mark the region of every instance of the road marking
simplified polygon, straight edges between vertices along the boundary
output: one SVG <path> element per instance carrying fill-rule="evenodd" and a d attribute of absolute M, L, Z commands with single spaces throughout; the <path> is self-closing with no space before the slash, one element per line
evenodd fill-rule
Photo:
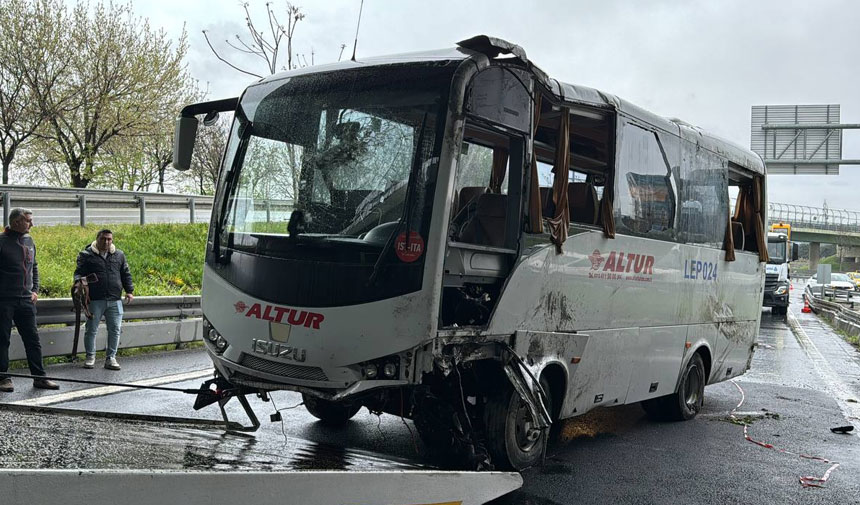
<path fill-rule="evenodd" d="M 855 399 L 855 395 L 852 391 L 838 376 L 799 323 L 792 311 L 788 312 L 788 321 L 793 333 L 815 368 L 824 381 L 827 388 L 841 409 L 846 419 L 850 421 L 860 419 L 860 404 L 848 402 L 848 398 Z"/>
<path fill-rule="evenodd" d="M 131 388 L 120 386 L 101 386 L 34 398 L 25 400 L 21 400 L 9 403 L 17 405 L 32 406 L 43 406 L 102 396 L 122 392 L 127 392 Z M 155 386 L 201 378 L 213 375 L 213 369 L 207 369 L 153 378 L 129 383 L 130 385 L 151 386 Z"/>

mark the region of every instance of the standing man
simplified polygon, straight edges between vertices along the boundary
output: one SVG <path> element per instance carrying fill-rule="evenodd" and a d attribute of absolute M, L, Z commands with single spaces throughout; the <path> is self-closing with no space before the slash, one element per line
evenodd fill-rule
<path fill-rule="evenodd" d="M 33 224 L 32 211 L 15 207 L 10 213 L 8 226 L 0 236 L 0 392 L 12 392 L 14 388 L 11 378 L 2 374 L 8 371 L 9 359 L 9 351 L 12 325 L 16 326 L 24 344 L 30 374 L 37 377 L 46 375 L 42 362 L 42 352 L 36 322 L 36 310 L 35 303 L 38 297 L 39 280 L 35 244 L 28 232 Z M 50 389 L 60 389 L 56 382 L 43 378 L 35 378 L 33 384 L 35 388 Z"/>
<path fill-rule="evenodd" d="M 107 325 L 108 335 L 104 368 L 111 370 L 121 370 L 116 358 L 116 354 L 119 342 L 123 312 L 122 293 L 124 288 L 126 303 L 133 301 L 133 285 L 129 267 L 123 252 L 115 247 L 111 230 L 103 229 L 97 233 L 96 240 L 79 253 L 74 278 L 88 284 L 89 288 L 91 319 L 87 319 L 84 341 L 86 353 L 84 368 L 93 368 L 95 363 L 95 339 L 100 319 L 104 316 Z"/>

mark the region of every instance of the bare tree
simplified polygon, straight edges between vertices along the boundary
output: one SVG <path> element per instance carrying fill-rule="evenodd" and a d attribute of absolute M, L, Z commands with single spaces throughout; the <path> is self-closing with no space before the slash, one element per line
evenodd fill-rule
<path fill-rule="evenodd" d="M 265 62 L 268 76 L 280 70 L 290 70 L 296 68 L 293 63 L 293 42 L 296 26 L 305 16 L 298 7 L 286 2 L 286 22 L 282 23 L 278 18 L 270 2 L 266 2 L 266 8 L 268 29 L 259 30 L 250 13 L 248 3 L 243 4 L 248 35 L 245 39 L 238 34 L 234 35 L 235 41 L 225 39 L 225 43 L 234 50 L 246 55 L 256 56 Z M 223 57 L 213 45 L 206 30 L 202 31 L 210 48 L 217 58 L 232 68 L 247 75 L 260 78 L 264 76 L 242 68 Z M 278 67 L 278 61 L 281 57 L 283 42 L 286 42 L 286 54 L 287 62 L 285 66 Z"/>

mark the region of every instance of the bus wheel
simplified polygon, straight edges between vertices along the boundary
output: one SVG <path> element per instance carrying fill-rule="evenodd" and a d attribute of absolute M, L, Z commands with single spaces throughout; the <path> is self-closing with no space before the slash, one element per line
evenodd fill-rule
<path fill-rule="evenodd" d="M 677 391 L 673 394 L 640 402 L 649 419 L 657 421 L 682 421 L 694 418 L 702 408 L 704 396 L 705 376 L 704 364 L 700 354 L 696 353 L 688 362 L 683 372 Z"/>
<path fill-rule="evenodd" d="M 703 361 L 700 354 L 696 353 L 688 362 L 681 377 L 677 392 L 668 397 L 667 419 L 675 421 L 689 420 L 695 417 L 703 406 L 705 379 L 705 370 Z"/>
<path fill-rule="evenodd" d="M 350 402 L 339 402 L 331 401 L 308 395 L 302 394 L 304 404 L 308 412 L 325 424 L 332 425 L 343 425 L 357 413 L 361 409 L 361 404 L 354 404 Z"/>
<path fill-rule="evenodd" d="M 497 469 L 507 468 L 519 471 L 535 465 L 540 462 L 543 456 L 549 435 L 548 430 L 542 431 L 537 428 L 527 404 L 508 383 L 505 388 L 492 394 L 488 398 L 484 413 L 488 447 L 493 463 Z M 542 377 L 540 382 L 546 392 L 551 391 L 548 382 Z M 552 397 L 548 395 L 548 412 L 553 412 Z"/>

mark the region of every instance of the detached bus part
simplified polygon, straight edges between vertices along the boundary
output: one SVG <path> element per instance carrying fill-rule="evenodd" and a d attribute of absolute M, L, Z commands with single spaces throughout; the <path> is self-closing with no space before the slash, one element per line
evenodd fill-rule
<path fill-rule="evenodd" d="M 177 124 L 175 167 L 188 169 L 198 117 L 228 110 L 235 114 L 220 172 L 207 245 L 202 298 L 206 347 L 222 379 L 247 391 L 291 390 L 301 392 L 308 412 L 327 423 L 345 423 L 362 407 L 412 419 L 427 449 L 455 456 L 473 466 L 522 469 L 541 462 L 550 431 L 561 420 L 592 409 L 641 402 L 651 418 L 692 419 L 702 406 L 705 385 L 740 375 L 749 367 L 758 328 L 767 254 L 765 168 L 759 156 L 678 120 L 661 118 L 605 92 L 552 80 L 528 59 L 521 46 L 479 35 L 446 50 L 308 67 L 265 78 L 247 88 L 240 98 L 187 106 Z M 737 190 L 737 207 L 729 209 L 729 186 Z"/>

